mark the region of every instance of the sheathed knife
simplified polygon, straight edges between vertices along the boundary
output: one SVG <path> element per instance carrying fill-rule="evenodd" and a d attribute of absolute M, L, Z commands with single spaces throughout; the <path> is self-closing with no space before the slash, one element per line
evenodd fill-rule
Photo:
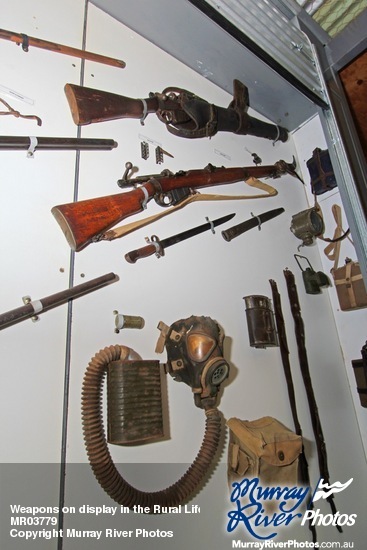
<path fill-rule="evenodd" d="M 125 256 L 126 261 L 130 263 L 134 263 L 139 259 L 148 257 L 154 254 L 159 258 L 164 255 L 164 250 L 173 245 L 209 230 L 211 230 L 214 234 L 214 227 L 222 224 L 232 219 L 236 215 L 233 213 L 211 221 L 206 216 L 207 223 L 190 229 L 176 235 L 161 240 L 154 234 L 150 239 L 146 237 L 146 241 L 148 244 L 144 247 L 128 252 Z"/>
<path fill-rule="evenodd" d="M 285 211 L 283 207 L 271 210 L 258 215 L 255 215 L 251 213 L 252 217 L 245 221 L 226 230 L 221 232 L 222 236 L 226 241 L 230 241 L 234 238 L 251 229 L 255 227 L 261 228 L 261 224 L 267 221 L 272 219 Z"/>

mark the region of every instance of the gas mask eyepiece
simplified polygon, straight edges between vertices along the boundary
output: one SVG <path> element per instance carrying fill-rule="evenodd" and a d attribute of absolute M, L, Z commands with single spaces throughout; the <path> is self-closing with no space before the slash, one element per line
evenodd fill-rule
<path fill-rule="evenodd" d="M 193 389 L 195 405 L 202 408 L 214 407 L 220 384 L 229 376 L 229 366 L 223 356 L 223 346 L 224 334 L 217 322 L 208 317 L 191 316 L 190 318 L 177 321 L 169 327 L 162 322 L 157 326 L 161 331 L 161 336 L 159 341 L 163 342 L 167 352 L 167 360 L 166 369 L 176 381 L 183 381 Z M 156 351 L 163 351 L 163 345 L 157 346 Z"/>
<path fill-rule="evenodd" d="M 187 335 L 187 352 L 190 359 L 195 362 L 202 362 L 208 359 L 211 354 L 216 346 L 216 342 L 215 339 L 207 335 L 200 333 L 192 333 Z"/>

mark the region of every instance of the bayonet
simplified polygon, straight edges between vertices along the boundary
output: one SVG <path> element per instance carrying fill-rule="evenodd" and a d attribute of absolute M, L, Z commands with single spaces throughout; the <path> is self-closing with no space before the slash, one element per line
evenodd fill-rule
<path fill-rule="evenodd" d="M 285 211 L 283 207 L 271 210 L 258 215 L 251 213 L 252 217 L 245 221 L 222 232 L 222 236 L 226 241 L 230 241 L 234 238 L 251 229 L 255 227 L 261 228 L 261 224 L 279 215 Z"/>
<path fill-rule="evenodd" d="M 203 224 L 162 240 L 161 240 L 154 234 L 150 239 L 146 238 L 147 246 L 137 249 L 125 254 L 126 261 L 130 263 L 135 263 L 138 259 L 148 257 L 154 254 L 159 258 L 164 255 L 164 250 L 170 246 L 178 243 L 209 230 L 210 230 L 214 233 L 214 227 L 222 224 L 228 221 L 234 217 L 236 213 L 233 213 L 211 221 L 206 217 L 207 223 Z"/>

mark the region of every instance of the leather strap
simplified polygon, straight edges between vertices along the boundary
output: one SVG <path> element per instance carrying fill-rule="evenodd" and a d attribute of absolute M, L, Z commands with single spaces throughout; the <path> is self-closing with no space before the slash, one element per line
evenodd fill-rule
<path fill-rule="evenodd" d="M 311 379 L 306 348 L 304 324 L 301 314 L 301 309 L 294 275 L 290 270 L 286 269 L 284 271 L 292 315 L 294 320 L 295 333 L 297 345 L 299 361 L 303 380 L 305 386 L 311 419 L 317 451 L 320 475 L 327 484 L 330 484 L 326 447 L 317 405 Z M 333 493 L 326 498 L 334 515 L 337 511 L 333 498 Z M 342 528 L 337 525 L 338 531 L 342 532 Z"/>
<path fill-rule="evenodd" d="M 332 211 L 336 225 L 334 232 L 333 238 L 329 245 L 325 247 L 324 252 L 327 257 L 334 262 L 333 270 L 337 269 L 339 261 L 340 251 L 341 245 L 341 241 L 345 236 L 353 245 L 353 242 L 348 235 L 348 231 L 344 232 L 342 225 L 342 214 L 341 207 L 335 203 L 332 207 Z"/>
<path fill-rule="evenodd" d="M 108 240 L 110 241 L 124 236 L 138 229 L 156 221 L 169 214 L 177 210 L 182 208 L 188 204 L 195 201 L 224 200 L 244 200 L 261 198 L 265 198 L 277 195 L 278 191 L 273 187 L 253 177 L 244 180 L 248 185 L 264 191 L 266 194 L 246 195 L 237 195 L 203 194 L 196 192 L 178 204 L 154 215 L 110 230 L 106 232 L 102 235 L 100 240 Z"/>
<path fill-rule="evenodd" d="M 281 355 L 284 373 L 286 380 L 289 400 L 296 434 L 302 437 L 302 430 L 297 411 L 294 386 L 289 357 L 289 350 L 286 333 L 284 320 L 281 303 L 281 299 L 275 280 L 269 280 L 272 290 L 273 303 Z M 299 462 L 300 468 L 300 477 L 305 486 L 310 486 L 309 467 L 303 444 Z M 313 538 L 313 542 L 317 541 L 316 527 L 309 520 L 308 526 Z M 307 500 L 307 505 L 309 509 L 315 508 L 310 495 Z"/>

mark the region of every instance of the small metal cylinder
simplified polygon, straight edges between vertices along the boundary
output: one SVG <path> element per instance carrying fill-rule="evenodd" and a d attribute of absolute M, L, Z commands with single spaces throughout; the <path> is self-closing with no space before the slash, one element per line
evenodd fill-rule
<path fill-rule="evenodd" d="M 163 417 L 161 371 L 159 361 L 135 360 L 120 361 L 111 361 L 108 366 L 107 373 L 107 436 L 108 442 L 116 445 L 143 444 L 163 437 Z"/>
<path fill-rule="evenodd" d="M 246 306 L 246 316 L 248 325 L 249 339 L 251 347 L 260 348 L 273 347 L 279 345 L 276 331 L 273 312 L 270 299 L 262 295 L 253 295 L 251 296 L 245 296 L 244 298 Z"/>
<path fill-rule="evenodd" d="M 142 329 L 144 326 L 145 322 L 143 318 L 139 316 L 135 316 L 118 314 L 115 317 L 115 326 L 117 330 L 129 328 L 132 329 Z"/>

